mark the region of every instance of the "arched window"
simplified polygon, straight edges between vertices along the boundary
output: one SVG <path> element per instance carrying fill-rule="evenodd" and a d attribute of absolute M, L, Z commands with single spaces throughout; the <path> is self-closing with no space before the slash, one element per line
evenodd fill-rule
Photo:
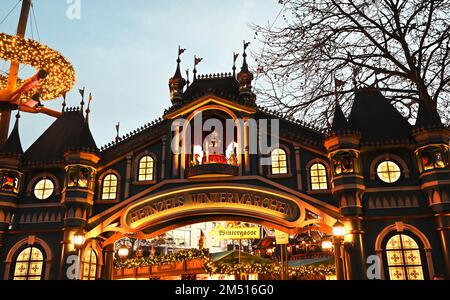
<path fill-rule="evenodd" d="M 138 181 L 152 181 L 154 178 L 154 159 L 150 156 L 146 155 L 148 156 L 144 156 L 139 160 L 138 175 Z"/>
<path fill-rule="evenodd" d="M 43 271 L 44 263 L 44 258 L 42 252 L 38 248 L 34 247 L 28 247 L 21 251 L 17 258 L 15 262 L 14 275 L 13 280 L 41 280 Z"/>
<path fill-rule="evenodd" d="M 388 160 L 380 163 L 377 168 L 377 174 L 380 179 L 381 180 L 386 183 L 394 183 L 398 181 L 400 179 L 401 175 L 401 170 L 398 164 L 392 161 Z"/>
<path fill-rule="evenodd" d="M 104 200 L 113 200 L 117 199 L 118 179 L 118 177 L 114 174 L 107 174 L 109 175 L 105 176 L 102 182 L 102 194 L 101 199 Z"/>
<path fill-rule="evenodd" d="M 273 150 L 271 154 L 271 172 L 273 175 L 284 174 L 288 174 L 287 156 L 286 151 L 280 148 Z"/>
<path fill-rule="evenodd" d="M 85 280 L 94 280 L 96 279 L 97 267 L 97 255 L 95 251 L 91 248 L 86 252 L 83 263 L 83 274 L 82 279 Z"/>
<path fill-rule="evenodd" d="M 408 235 L 402 234 L 398 234 L 391 237 L 386 244 L 386 251 L 387 265 L 389 273 L 389 278 L 392 280 L 424 280 L 424 271 L 423 271 L 421 255 L 419 246 L 413 238 Z"/>
<path fill-rule="evenodd" d="M 319 163 L 316 163 L 311 166 L 310 170 L 311 188 L 313 190 L 327 190 L 328 188 L 327 172 L 326 168 L 323 164 Z"/>

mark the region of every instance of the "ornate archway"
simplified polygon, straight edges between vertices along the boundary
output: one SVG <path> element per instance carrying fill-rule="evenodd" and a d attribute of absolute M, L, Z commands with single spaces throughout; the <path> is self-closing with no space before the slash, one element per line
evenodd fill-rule
<path fill-rule="evenodd" d="M 210 221 L 238 221 L 249 222 L 274 228 L 291 234 L 303 232 L 306 226 L 315 226 L 322 231 L 329 233 L 335 221 L 333 217 L 303 200 L 298 196 L 279 190 L 247 184 L 223 182 L 219 183 L 206 183 L 192 184 L 166 190 L 140 198 L 122 207 L 87 233 L 87 239 L 105 236 L 104 246 L 111 244 L 117 240 L 126 236 L 131 236 L 141 239 L 148 239 L 175 228 L 196 223 Z M 307 216 L 307 211 L 314 213 L 319 218 L 311 218 Z"/>

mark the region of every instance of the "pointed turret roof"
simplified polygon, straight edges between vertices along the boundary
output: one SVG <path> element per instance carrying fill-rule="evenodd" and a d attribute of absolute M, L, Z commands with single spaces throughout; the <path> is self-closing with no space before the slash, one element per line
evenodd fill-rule
<path fill-rule="evenodd" d="M 351 127 L 361 132 L 363 140 L 368 141 L 379 141 L 397 139 L 406 139 L 410 137 L 412 127 L 408 122 L 382 94 L 380 90 L 376 88 L 366 88 L 357 91 L 351 113 L 349 117 L 349 122 Z"/>
<path fill-rule="evenodd" d="M 98 149 L 90 131 L 89 126 L 80 110 L 67 110 L 42 134 L 24 154 L 24 160 L 29 161 L 37 162 L 58 161 L 64 159 L 64 153 L 68 150 L 82 150 L 96 153 Z"/>
<path fill-rule="evenodd" d="M 16 118 L 15 124 L 13 129 L 8 139 L 3 147 L 0 152 L 6 154 L 22 155 L 23 153 L 23 149 L 21 143 L 19 132 L 19 120 L 20 116 L 18 115 Z"/>
<path fill-rule="evenodd" d="M 417 117 L 415 125 L 417 127 L 426 127 L 435 125 L 439 126 L 443 126 L 441 120 L 439 116 L 436 112 L 431 112 L 426 105 L 422 102 L 419 103 L 419 108 Z"/>
<path fill-rule="evenodd" d="M 332 129 L 333 132 L 350 129 L 349 123 L 348 122 L 341 108 L 340 104 L 336 101 L 333 120 L 331 129 Z"/>

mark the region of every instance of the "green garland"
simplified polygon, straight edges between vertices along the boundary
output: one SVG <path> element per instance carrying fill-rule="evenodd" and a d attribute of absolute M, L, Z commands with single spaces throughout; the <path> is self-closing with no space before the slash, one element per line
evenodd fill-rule
<path fill-rule="evenodd" d="M 128 269 L 173 263 L 189 260 L 198 259 L 202 259 L 205 261 L 204 266 L 206 272 L 210 274 L 217 274 L 236 275 L 241 273 L 250 274 L 255 274 L 279 276 L 281 272 L 281 268 L 279 264 L 269 264 L 265 265 L 257 263 L 253 264 L 237 264 L 233 265 L 227 264 L 215 264 L 212 260 L 208 249 L 199 250 L 197 249 L 191 249 L 160 256 L 155 256 L 139 258 L 128 259 L 124 261 L 115 260 L 115 269 Z M 288 273 L 290 277 L 305 278 L 312 278 L 320 276 L 334 275 L 336 274 L 334 265 L 310 265 L 312 266 L 290 267 L 289 266 Z"/>
<path fill-rule="evenodd" d="M 127 268 L 125 269 L 144 267 L 158 265 L 162 265 L 166 264 L 179 262 L 187 260 L 200 259 L 205 259 L 205 261 L 209 260 L 210 258 L 209 250 L 207 249 L 200 250 L 196 249 L 189 249 L 166 255 L 153 256 L 138 258 L 129 259 L 122 261 L 116 259 L 114 262 L 116 270 L 117 269 Z"/>

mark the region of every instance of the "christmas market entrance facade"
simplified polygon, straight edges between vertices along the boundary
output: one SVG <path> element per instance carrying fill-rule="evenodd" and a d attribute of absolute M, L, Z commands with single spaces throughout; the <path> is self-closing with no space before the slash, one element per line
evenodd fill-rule
<path fill-rule="evenodd" d="M 250 177 L 231 180 L 200 180 L 196 182 L 184 180 L 171 180 L 156 189 L 152 188 L 144 192 L 149 195 L 126 201 L 114 208 L 89 220 L 92 229 L 85 234 L 86 239 L 102 239 L 104 248 L 109 248 L 113 245 L 118 249 L 117 242 L 126 237 L 136 240 L 152 240 L 168 231 L 184 226 L 204 222 L 226 222 L 254 224 L 259 232 L 263 226 L 281 231 L 294 236 L 312 230 L 322 232 L 324 237 L 331 236 L 332 227 L 336 221 L 333 217 L 301 199 L 305 197 L 312 200 L 309 196 L 287 189 L 271 186 L 261 178 L 249 176 Z M 105 273 L 115 279 L 170 279 L 221 278 L 217 276 L 226 276 L 234 278 L 279 279 L 281 267 L 275 262 L 266 259 L 264 264 L 259 264 L 257 256 L 252 256 L 247 267 L 253 269 L 237 274 L 219 274 L 208 249 L 191 249 L 183 251 L 178 251 L 168 255 L 161 255 L 159 259 L 140 257 L 131 260 L 127 249 L 127 257 L 122 263 L 118 252 L 109 252 L 110 257 L 105 258 Z M 320 253 L 316 251 L 315 256 L 329 257 L 332 253 Z M 239 264 L 245 265 L 241 257 L 251 254 L 239 253 Z M 328 268 L 328 275 L 332 275 L 334 268 Z M 317 274 L 314 278 L 325 278 L 325 273 L 322 277 Z M 113 271 L 111 263 L 116 260 Z M 272 242 L 268 248 L 273 248 Z M 173 187 L 166 190 L 166 186 Z M 273 272 L 278 269 L 278 274 Z"/>
<path fill-rule="evenodd" d="M 308 248 L 311 244 L 333 255 L 337 279 L 423 280 L 437 278 L 450 279 L 450 165 L 448 128 L 431 120 L 426 106 L 420 105 L 418 121 L 413 127 L 375 86 L 356 90 L 350 114 L 346 117 L 338 104 L 334 109 L 333 123 L 325 130 L 257 105 L 257 97 L 252 88 L 254 76 L 248 66 L 245 42 L 241 71 L 223 74 L 198 75 L 195 69 L 192 83 L 182 77 L 180 51 L 174 76 L 169 79 L 170 107 L 157 119 L 123 136 L 118 133 L 114 140 L 99 149 L 89 127 L 89 116 L 82 109 L 65 107 L 54 122 L 26 151 L 22 148 L 18 118 L 8 139 L 0 149 L 0 277 L 7 280 L 158 278 L 170 276 L 212 275 L 218 272 L 229 274 L 277 273 L 277 266 L 269 267 L 264 264 L 265 254 L 258 255 L 257 250 L 271 250 L 279 232 L 287 234 L 287 246 Z M 256 250 L 242 254 L 256 267 L 245 272 L 218 265 L 234 260 L 235 253 L 204 252 L 200 242 L 190 242 L 186 232 L 184 250 L 126 257 L 132 251 L 138 253 L 140 245 L 159 239 L 167 241 L 166 233 L 199 223 L 225 226 L 234 221 L 277 230 L 274 235 L 263 234 Z M 293 268 L 318 257 L 307 256 L 291 263 Z M 289 269 L 300 278 L 306 278 L 302 270 Z M 318 276 L 329 274 L 320 266 Z M 237 248 L 216 249 L 233 251 Z"/>

